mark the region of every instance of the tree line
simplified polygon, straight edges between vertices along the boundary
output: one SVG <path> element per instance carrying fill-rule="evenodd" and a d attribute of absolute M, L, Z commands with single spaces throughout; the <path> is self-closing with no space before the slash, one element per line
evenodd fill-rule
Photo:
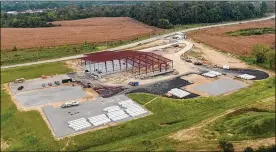
<path fill-rule="evenodd" d="M 263 16 L 267 10 L 267 6 L 265 2 L 260 3 L 258 8 L 251 2 L 178 2 L 174 1 L 166 2 L 159 2 L 154 2 L 126 3 L 120 3 L 117 5 L 113 4 L 91 5 L 83 5 L 79 4 L 69 5 L 53 10 L 49 10 L 41 13 L 31 14 L 27 14 L 9 15 L 1 11 L 1 27 L 40 27 L 55 26 L 49 23 L 50 22 L 60 20 L 69 20 L 82 19 L 92 17 L 130 17 L 149 25 L 164 28 L 171 28 L 175 25 L 182 24 L 205 23 L 213 23 L 225 21 L 233 21 L 259 17 Z"/>

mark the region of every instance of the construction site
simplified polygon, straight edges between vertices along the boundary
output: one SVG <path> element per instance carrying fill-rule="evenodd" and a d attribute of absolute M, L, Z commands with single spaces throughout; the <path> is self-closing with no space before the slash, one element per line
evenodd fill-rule
<path fill-rule="evenodd" d="M 143 117 L 152 113 L 126 96 L 127 94 L 140 92 L 149 93 L 171 98 L 188 98 L 214 96 L 227 94 L 249 86 L 253 81 L 267 78 L 269 75 L 262 71 L 249 69 L 237 59 L 230 56 L 205 47 L 188 39 L 185 33 L 177 33 L 174 35 L 168 36 L 147 42 L 138 44 L 134 46 L 120 50 L 107 50 L 100 52 L 86 54 L 78 59 L 70 60 L 66 62 L 68 66 L 76 71 L 65 75 L 43 76 L 40 78 L 30 80 L 18 79 L 15 82 L 9 83 L 8 88 L 13 100 L 19 109 L 24 110 L 38 110 L 43 117 L 56 138 L 60 138 L 81 133 L 87 131 L 106 127 L 126 121 Z M 216 58 L 207 56 L 210 52 L 215 54 L 222 61 L 217 61 Z"/>

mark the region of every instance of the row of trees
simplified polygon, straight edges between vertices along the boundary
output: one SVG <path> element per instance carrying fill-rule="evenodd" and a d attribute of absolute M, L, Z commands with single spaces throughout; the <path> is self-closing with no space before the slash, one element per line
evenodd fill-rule
<path fill-rule="evenodd" d="M 267 62 L 269 63 L 269 68 L 274 69 L 275 69 L 275 60 L 276 62 L 275 50 L 266 45 L 255 45 L 253 48 L 253 52 L 251 53 L 255 56 L 255 60 L 257 64 L 261 64 Z"/>
<path fill-rule="evenodd" d="M 141 2 L 133 1 L 2 1 L 1 4 L 1 10 L 6 11 L 22 11 L 30 9 L 32 10 L 35 9 L 47 9 L 62 8 L 66 6 L 73 5 L 78 5 L 84 7 L 90 6 L 93 5 L 117 5 L 134 4 L 139 3 Z"/>
<path fill-rule="evenodd" d="M 92 17 L 130 17 L 149 25 L 156 26 L 162 28 L 170 28 L 174 25 L 181 24 L 204 23 L 210 23 L 234 20 L 240 20 L 257 17 L 263 16 L 267 9 L 266 3 L 264 2 L 258 7 L 254 7 L 253 3 L 247 2 L 146 2 L 142 3 L 139 3 L 124 5 L 71 5 L 61 8 L 54 10 L 50 10 L 42 13 L 36 14 L 30 14 L 8 15 L 2 12 L 1 15 L 1 27 L 36 27 L 45 26 L 45 22 L 50 22 L 58 20 L 70 20 L 87 18 Z M 32 24 L 34 23 L 23 21 L 35 17 L 35 21 L 39 17 L 41 24 Z"/>

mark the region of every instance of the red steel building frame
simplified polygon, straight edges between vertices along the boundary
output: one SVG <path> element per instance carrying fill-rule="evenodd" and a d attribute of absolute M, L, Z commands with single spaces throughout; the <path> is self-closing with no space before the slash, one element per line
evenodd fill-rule
<path fill-rule="evenodd" d="M 114 66 L 113 61 L 115 60 L 119 60 L 120 66 L 120 70 L 121 68 L 121 60 L 123 60 L 127 63 L 126 66 L 126 70 L 128 70 L 127 64 L 131 64 L 132 66 L 132 74 L 135 66 L 137 69 L 138 67 L 139 75 L 141 74 L 140 72 L 142 68 L 146 68 L 145 69 L 147 75 L 149 71 L 154 73 L 156 71 L 154 67 L 157 65 L 160 72 L 161 72 L 162 68 L 162 64 L 163 66 L 164 64 L 166 72 L 169 68 L 173 68 L 173 61 L 171 60 L 156 54 L 149 52 L 143 52 L 127 50 L 125 51 L 105 51 L 96 53 L 86 54 L 85 53 L 85 57 L 80 58 L 82 63 L 83 60 L 86 65 L 87 62 L 94 63 L 98 63 L 103 62 L 105 63 L 105 67 L 107 70 L 106 63 L 108 61 L 112 61 L 113 69 L 114 72 Z M 171 62 L 171 66 L 169 66 L 170 64 Z M 148 68 L 152 68 L 151 70 Z"/>

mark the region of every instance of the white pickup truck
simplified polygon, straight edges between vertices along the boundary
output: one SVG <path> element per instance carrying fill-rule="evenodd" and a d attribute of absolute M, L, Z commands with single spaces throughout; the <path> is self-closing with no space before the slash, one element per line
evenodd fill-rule
<path fill-rule="evenodd" d="M 67 102 L 61 105 L 61 108 L 66 108 L 74 106 L 78 106 L 79 104 L 79 102 L 75 101 L 71 101 L 73 102 Z"/>

